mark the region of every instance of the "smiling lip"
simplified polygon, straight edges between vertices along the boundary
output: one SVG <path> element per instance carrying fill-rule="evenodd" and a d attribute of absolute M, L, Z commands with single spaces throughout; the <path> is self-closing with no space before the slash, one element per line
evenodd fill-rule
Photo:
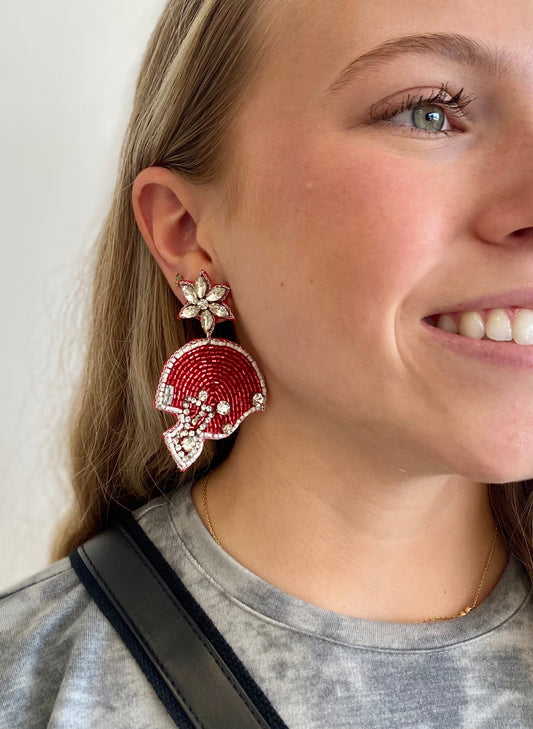
<path fill-rule="evenodd" d="M 489 340 L 479 340 L 441 330 L 422 319 L 422 325 L 437 345 L 446 347 L 462 355 L 480 358 L 498 366 L 510 366 L 516 368 L 533 370 L 533 345 L 522 345 L 509 341 L 500 342 Z"/>
<path fill-rule="evenodd" d="M 476 299 L 465 300 L 445 307 L 426 316 L 425 318 L 446 313 L 454 313 L 476 311 L 487 309 L 504 308 L 522 308 L 533 309 L 533 287 L 523 288 L 495 294 L 491 294 L 480 297 Z"/>

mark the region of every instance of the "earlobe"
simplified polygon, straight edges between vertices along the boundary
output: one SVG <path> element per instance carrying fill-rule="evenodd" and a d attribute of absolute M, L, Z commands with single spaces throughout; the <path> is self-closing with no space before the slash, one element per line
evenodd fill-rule
<path fill-rule="evenodd" d="M 155 260 L 175 292 L 182 298 L 181 289 L 174 287 L 176 271 L 180 271 L 183 277 L 190 280 L 196 278 L 200 270 L 210 271 L 212 267 L 211 257 L 199 241 L 197 221 L 201 212 L 200 200 L 195 198 L 195 192 L 190 185 L 169 169 L 158 167 L 150 167 L 141 171 L 134 181 L 132 192 L 132 201 L 135 217 L 139 230 Z"/>

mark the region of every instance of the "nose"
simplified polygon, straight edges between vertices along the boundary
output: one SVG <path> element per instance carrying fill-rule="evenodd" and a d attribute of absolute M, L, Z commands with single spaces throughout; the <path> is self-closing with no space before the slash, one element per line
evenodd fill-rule
<path fill-rule="evenodd" d="M 527 244 L 533 249 L 533 105 L 529 110 L 529 118 L 522 117 L 521 124 L 517 125 L 513 124 L 513 132 L 504 124 L 499 135 L 484 151 L 485 163 L 481 165 L 482 171 L 478 179 L 480 204 L 475 222 L 476 235 L 485 241 L 494 244 L 514 245 L 523 246 Z"/>

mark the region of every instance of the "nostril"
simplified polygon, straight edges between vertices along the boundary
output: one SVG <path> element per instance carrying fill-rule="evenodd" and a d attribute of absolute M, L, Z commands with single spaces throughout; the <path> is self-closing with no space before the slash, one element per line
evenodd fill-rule
<path fill-rule="evenodd" d="M 526 228 L 520 229 L 512 233 L 512 237 L 516 238 L 522 241 L 529 241 L 533 242 L 533 227 L 528 227 Z"/>

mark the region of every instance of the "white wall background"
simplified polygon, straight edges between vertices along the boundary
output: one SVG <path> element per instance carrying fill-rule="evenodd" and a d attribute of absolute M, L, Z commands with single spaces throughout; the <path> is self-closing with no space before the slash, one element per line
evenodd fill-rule
<path fill-rule="evenodd" d="M 1 395 L 0 442 L 0 591 L 46 566 L 52 532 L 69 499 L 61 442 L 65 405 L 77 372 L 75 349 L 76 311 L 71 312 L 84 262 L 104 219 L 113 187 L 121 142 L 131 108 L 135 80 L 147 40 L 165 4 L 164 0 L 93 0 L 83 3 L 66 0 L 19 0 L 15 3 L 4 2 L 0 15 L 0 202 L 2 243 L 0 299 Z"/>

